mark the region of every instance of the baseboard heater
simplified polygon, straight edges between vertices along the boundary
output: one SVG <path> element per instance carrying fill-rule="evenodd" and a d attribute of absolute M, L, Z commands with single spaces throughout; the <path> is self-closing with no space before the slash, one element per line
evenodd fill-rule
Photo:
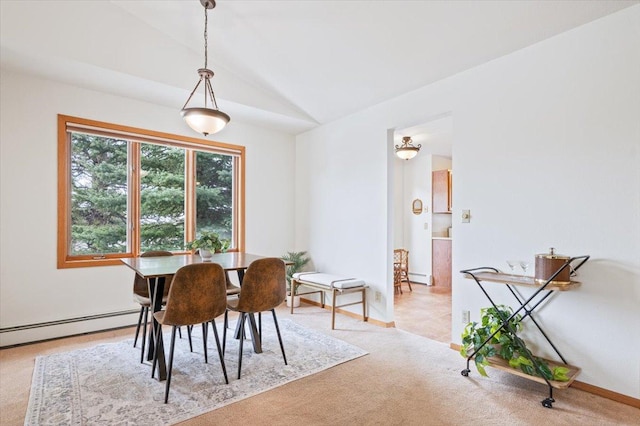
<path fill-rule="evenodd" d="M 16 326 L 12 327 L 0 328 L 0 333 L 14 332 L 19 331 L 66 324 L 78 322 L 94 320 L 126 315 L 135 314 L 139 314 L 140 310 L 136 309 L 128 310 L 92 315 L 72 318 L 52 321 Z"/>

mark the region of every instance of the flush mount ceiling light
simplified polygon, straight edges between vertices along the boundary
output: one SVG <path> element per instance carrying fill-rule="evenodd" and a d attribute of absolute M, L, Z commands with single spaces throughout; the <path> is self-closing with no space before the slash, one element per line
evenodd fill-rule
<path fill-rule="evenodd" d="M 395 145 L 396 155 L 400 158 L 406 160 L 414 158 L 417 154 L 421 147 L 421 143 L 416 146 L 413 145 L 411 137 L 406 136 L 402 138 L 402 145 Z"/>
<path fill-rule="evenodd" d="M 198 69 L 198 73 L 200 78 L 181 111 L 182 116 L 190 127 L 197 132 L 201 133 L 205 136 L 215 133 L 223 129 L 230 120 L 230 116 L 219 110 L 217 104 L 210 80 L 214 76 L 214 72 L 207 68 L 208 55 L 207 54 L 208 43 L 207 36 L 207 28 L 208 20 L 207 11 L 214 8 L 216 4 L 215 0 L 199 0 L 204 8 L 205 15 L 204 38 L 205 42 L 204 45 L 205 59 L 204 68 Z M 187 108 L 188 103 L 192 98 L 198 88 L 204 80 L 204 107 L 193 107 Z M 211 107 L 208 106 L 210 102 Z"/>

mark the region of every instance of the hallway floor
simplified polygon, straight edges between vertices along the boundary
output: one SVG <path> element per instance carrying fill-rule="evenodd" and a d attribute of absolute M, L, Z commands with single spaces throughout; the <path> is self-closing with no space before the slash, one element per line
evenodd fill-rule
<path fill-rule="evenodd" d="M 409 291 L 408 285 L 403 284 L 403 294 L 395 294 L 394 308 L 396 328 L 448 344 L 452 342 L 451 335 L 451 289 L 412 283 L 413 291 Z"/>

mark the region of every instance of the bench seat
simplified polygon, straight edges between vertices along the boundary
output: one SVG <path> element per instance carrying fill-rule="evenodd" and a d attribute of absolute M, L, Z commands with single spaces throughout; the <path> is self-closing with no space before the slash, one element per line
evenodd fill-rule
<path fill-rule="evenodd" d="M 363 310 L 363 321 L 367 321 L 366 310 L 366 291 L 367 285 L 363 280 L 316 272 L 302 272 L 293 274 L 292 285 L 292 294 L 296 294 L 297 288 L 301 285 L 314 289 L 315 291 L 297 294 L 302 295 L 317 293 L 321 293 L 321 304 L 324 309 L 325 305 L 325 293 L 332 293 L 332 307 L 331 311 L 332 317 L 332 324 L 331 328 L 335 330 L 335 312 L 337 308 L 359 304 L 362 304 Z M 343 294 L 356 293 L 360 292 L 362 300 L 341 305 L 336 305 L 337 296 Z M 294 306 L 291 302 L 291 314 L 293 314 Z"/>

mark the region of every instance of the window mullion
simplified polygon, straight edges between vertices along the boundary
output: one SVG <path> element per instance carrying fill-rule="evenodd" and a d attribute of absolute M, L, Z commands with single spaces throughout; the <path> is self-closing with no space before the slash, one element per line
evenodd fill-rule
<path fill-rule="evenodd" d="M 185 151 L 185 177 L 186 175 L 185 184 L 185 241 L 191 241 L 195 238 L 196 230 L 196 222 L 195 218 L 196 214 L 196 156 L 195 150 L 187 149 Z"/>
<path fill-rule="evenodd" d="M 128 153 L 129 157 L 130 170 L 128 192 L 129 194 L 128 199 L 129 223 L 127 235 L 130 246 L 129 250 L 136 256 L 140 255 L 140 193 L 141 189 L 140 184 L 140 171 L 141 167 L 140 154 L 140 143 L 132 142 L 129 145 L 129 149 Z"/>

